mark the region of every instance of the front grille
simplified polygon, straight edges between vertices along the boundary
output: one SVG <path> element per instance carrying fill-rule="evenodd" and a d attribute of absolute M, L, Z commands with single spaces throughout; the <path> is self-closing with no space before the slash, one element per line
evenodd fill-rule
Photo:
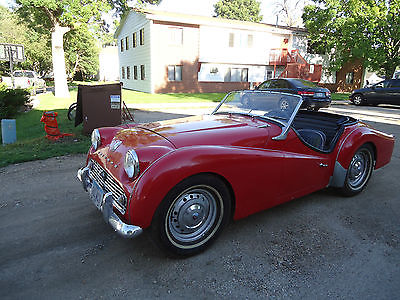
<path fill-rule="evenodd" d="M 90 160 L 90 169 L 89 176 L 102 188 L 105 193 L 112 192 L 113 202 L 116 208 L 123 214 L 125 213 L 126 207 L 121 203 L 128 203 L 127 202 L 125 193 L 123 189 L 115 180 L 110 173 L 109 173 L 103 168 L 94 160 Z"/>

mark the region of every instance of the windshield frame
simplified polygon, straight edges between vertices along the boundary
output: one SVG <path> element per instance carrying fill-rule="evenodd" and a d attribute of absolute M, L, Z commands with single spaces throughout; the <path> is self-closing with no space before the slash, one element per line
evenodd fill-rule
<path fill-rule="evenodd" d="M 279 135 L 272 138 L 274 140 L 285 140 L 289 131 L 290 127 L 294 120 L 303 102 L 303 98 L 299 95 L 279 92 L 270 91 L 256 90 L 243 90 L 241 91 L 232 91 L 225 95 L 225 96 L 213 111 L 211 115 L 217 114 L 219 109 L 229 98 L 232 94 L 237 93 L 242 94 L 247 92 L 251 93 L 270 94 L 286 96 L 294 97 L 298 99 L 298 102 L 287 122 L 279 119 L 268 116 L 262 116 L 255 114 L 251 114 L 251 109 L 249 113 L 242 113 L 245 115 L 256 118 L 259 118 L 268 121 L 272 121 L 277 123 L 282 126 L 282 130 Z M 242 114 L 237 112 L 232 111 L 231 114 Z"/>

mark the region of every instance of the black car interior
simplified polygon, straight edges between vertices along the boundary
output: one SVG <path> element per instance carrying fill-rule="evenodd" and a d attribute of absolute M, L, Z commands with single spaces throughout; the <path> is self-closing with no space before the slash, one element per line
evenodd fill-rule
<path fill-rule="evenodd" d="M 320 152 L 328 153 L 332 152 L 343 131 L 345 126 L 356 123 L 356 119 L 347 116 L 343 116 L 329 113 L 307 111 L 299 110 L 291 126 L 294 130 L 302 142 L 309 147 Z"/>

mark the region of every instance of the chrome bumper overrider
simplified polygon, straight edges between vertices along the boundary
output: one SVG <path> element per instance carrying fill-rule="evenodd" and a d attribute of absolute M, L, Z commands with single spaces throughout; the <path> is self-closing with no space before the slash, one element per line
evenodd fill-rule
<path fill-rule="evenodd" d="M 126 224 L 114 213 L 113 208 L 113 199 L 112 194 L 113 193 L 109 192 L 104 195 L 100 209 L 103 215 L 105 221 L 121 236 L 125 238 L 133 238 L 137 236 L 143 232 L 142 228 L 138 226 Z M 86 192 L 90 188 L 92 184 L 92 180 L 89 175 L 89 168 L 85 167 L 78 170 L 77 174 L 77 178 L 81 181 Z"/>

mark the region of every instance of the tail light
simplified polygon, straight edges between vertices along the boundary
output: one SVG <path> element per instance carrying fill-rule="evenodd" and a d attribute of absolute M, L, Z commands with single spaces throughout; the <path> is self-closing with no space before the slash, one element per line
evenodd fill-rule
<path fill-rule="evenodd" d="M 28 85 L 30 85 L 30 79 L 28 79 Z"/>
<path fill-rule="evenodd" d="M 310 96 L 314 96 L 314 92 L 306 91 L 299 91 L 297 92 L 299 95 Z"/>

